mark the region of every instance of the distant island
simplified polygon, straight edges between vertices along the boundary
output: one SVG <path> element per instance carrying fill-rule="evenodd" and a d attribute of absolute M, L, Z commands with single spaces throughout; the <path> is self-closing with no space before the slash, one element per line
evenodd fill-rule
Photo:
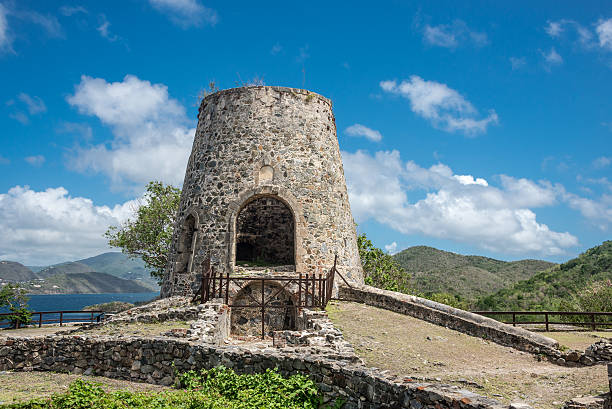
<path fill-rule="evenodd" d="M 19 283 L 26 289 L 29 294 L 75 294 L 98 293 L 135 293 L 157 291 L 159 290 L 156 280 L 150 276 L 150 271 L 141 259 L 133 259 L 122 253 L 116 252 L 108 252 L 86 259 L 61 263 L 49 266 L 29 267 L 14 261 L 0 261 L 0 285 L 7 283 Z"/>

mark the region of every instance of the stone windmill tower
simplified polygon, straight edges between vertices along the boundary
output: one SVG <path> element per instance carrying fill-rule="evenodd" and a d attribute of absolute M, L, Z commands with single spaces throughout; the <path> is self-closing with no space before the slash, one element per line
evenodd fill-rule
<path fill-rule="evenodd" d="M 200 106 L 196 133 L 186 172 L 170 257 L 162 287 L 162 297 L 190 294 L 197 290 L 203 263 L 208 257 L 217 270 L 225 274 L 263 265 L 269 270 L 282 271 L 284 275 L 321 273 L 329 270 L 338 255 L 338 269 L 350 282 L 363 283 L 363 274 L 358 253 L 355 228 L 350 209 L 331 101 L 317 94 L 304 90 L 280 87 L 252 86 L 219 91 L 204 98 Z"/>

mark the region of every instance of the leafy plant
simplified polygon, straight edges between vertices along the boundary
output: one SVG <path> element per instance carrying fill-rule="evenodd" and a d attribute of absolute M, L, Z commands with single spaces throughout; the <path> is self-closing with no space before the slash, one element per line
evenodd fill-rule
<path fill-rule="evenodd" d="M 106 231 L 105 236 L 108 240 L 109 245 L 121 248 L 123 252 L 132 257 L 140 257 L 152 270 L 151 275 L 161 283 L 166 265 L 171 244 L 175 218 L 178 211 L 181 190 L 170 185 L 165 185 L 161 182 L 154 181 L 147 184 L 145 196 L 136 212 L 136 220 L 129 220 L 119 227 L 113 225 Z"/>
<path fill-rule="evenodd" d="M 26 294 L 25 289 L 16 284 L 10 284 L 10 283 L 0 288 L 0 308 L 7 307 L 11 314 L 7 318 L 10 323 L 12 328 L 17 328 L 23 325 L 28 325 L 31 321 L 31 312 L 26 304 L 29 298 Z"/>
<path fill-rule="evenodd" d="M 177 376 L 177 390 L 158 392 L 142 392 L 134 393 L 125 391 L 109 392 L 104 391 L 99 384 L 82 380 L 78 380 L 71 384 L 67 393 L 54 395 L 50 398 L 34 400 L 29 402 L 7 405 L 6 408 L 23 409 L 102 409 L 110 408 L 139 409 L 147 408 L 168 409 L 274 409 L 286 408 L 291 409 L 313 409 L 321 407 L 322 396 L 314 382 L 304 375 L 295 375 L 285 378 L 275 370 L 268 370 L 264 373 L 239 375 L 230 369 L 219 367 L 209 370 L 191 371 Z M 339 409 L 343 402 L 335 401 L 334 408 Z"/>

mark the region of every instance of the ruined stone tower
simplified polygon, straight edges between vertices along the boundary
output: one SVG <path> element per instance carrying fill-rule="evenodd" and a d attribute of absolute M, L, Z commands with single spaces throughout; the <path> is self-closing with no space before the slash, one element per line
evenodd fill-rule
<path fill-rule="evenodd" d="M 317 94 L 304 90 L 280 87 L 254 86 L 223 90 L 205 97 L 200 106 L 196 133 L 186 172 L 171 252 L 162 288 L 162 297 L 192 293 L 197 289 L 202 264 L 209 255 L 217 271 L 234 274 L 240 265 L 277 267 L 284 274 L 321 273 L 329 270 L 338 254 L 338 269 L 348 279 L 362 284 L 363 274 L 357 248 L 355 227 L 350 210 L 331 101 Z"/>

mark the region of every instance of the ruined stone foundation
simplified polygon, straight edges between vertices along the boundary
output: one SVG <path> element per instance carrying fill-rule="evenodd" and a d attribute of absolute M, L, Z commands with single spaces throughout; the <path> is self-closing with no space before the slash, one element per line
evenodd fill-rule
<path fill-rule="evenodd" d="M 331 101 L 317 94 L 304 90 L 278 87 L 257 86 L 223 90 L 205 97 L 201 104 L 192 152 L 187 167 L 171 251 L 162 289 L 162 297 L 193 294 L 197 289 L 205 260 L 210 256 L 212 265 L 217 272 L 234 274 L 254 267 L 287 275 L 328 273 L 334 262 L 334 255 L 338 256 L 338 269 L 350 282 L 363 283 L 363 274 L 358 254 L 355 228 L 350 209 Z"/>

